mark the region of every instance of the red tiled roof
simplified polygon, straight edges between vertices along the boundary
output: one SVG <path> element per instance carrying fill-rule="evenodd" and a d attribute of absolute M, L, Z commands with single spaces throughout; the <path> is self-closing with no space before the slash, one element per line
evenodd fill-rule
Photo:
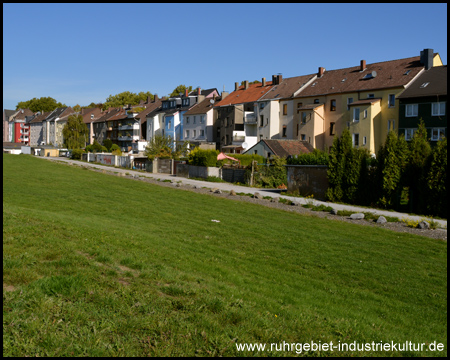
<path fill-rule="evenodd" d="M 266 82 L 266 86 L 262 87 L 262 83 L 253 84 L 249 84 L 249 88 L 246 90 L 244 89 L 244 85 L 240 86 L 237 90 L 231 93 L 222 100 L 214 105 L 214 107 L 241 104 L 256 101 L 260 98 L 270 90 L 272 89 L 272 82 Z"/>
<path fill-rule="evenodd" d="M 360 72 L 360 66 L 356 66 L 342 69 L 325 71 L 322 77 L 318 78 L 310 85 L 299 93 L 295 98 L 359 91 L 406 86 L 424 67 L 420 62 L 420 56 L 410 58 L 367 64 L 364 71 Z M 373 73 L 376 77 L 367 76 Z"/>

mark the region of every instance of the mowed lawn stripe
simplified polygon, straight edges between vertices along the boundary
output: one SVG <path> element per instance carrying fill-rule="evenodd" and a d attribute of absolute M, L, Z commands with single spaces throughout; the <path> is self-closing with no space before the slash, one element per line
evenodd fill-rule
<path fill-rule="evenodd" d="M 234 343 L 255 342 L 357 341 L 440 342 L 447 344 L 447 267 L 446 242 L 267 208 L 252 204 L 153 185 L 24 156 L 4 155 L 3 195 L 4 351 L 4 355 L 87 355 L 92 356 L 141 355 L 246 355 L 237 352 Z M 259 355 L 293 355 L 287 352 L 264 352 Z M 56 316 L 50 303 L 55 305 L 65 317 Z M 358 355 L 387 355 L 379 352 L 363 352 Z M 422 355 L 426 353 L 406 352 L 395 355 Z M 5 291 L 5 285 L 14 287 L 15 291 Z M 60 337 L 50 335 L 57 327 Z M 343 352 L 329 355 L 355 355 Z M 43 326 L 47 331 L 35 332 Z"/>

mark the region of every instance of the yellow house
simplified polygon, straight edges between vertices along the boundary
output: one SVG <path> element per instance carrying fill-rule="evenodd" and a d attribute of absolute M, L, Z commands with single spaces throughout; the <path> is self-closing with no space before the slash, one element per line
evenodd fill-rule
<path fill-rule="evenodd" d="M 293 120 L 293 132 L 295 138 L 308 141 L 315 148 L 325 150 L 331 147 L 335 135 L 339 136 L 346 127 L 351 131 L 354 146 L 368 149 L 372 154 L 376 153 L 385 140 L 389 131 L 398 131 L 398 102 L 396 98 L 424 69 L 443 65 L 438 53 L 433 53 L 432 49 L 425 49 L 419 56 L 403 59 L 367 64 L 365 60 L 361 60 L 359 66 L 335 70 L 326 71 L 323 67 L 319 67 L 318 75 L 314 82 L 303 89 L 293 100 L 294 115 Z"/>

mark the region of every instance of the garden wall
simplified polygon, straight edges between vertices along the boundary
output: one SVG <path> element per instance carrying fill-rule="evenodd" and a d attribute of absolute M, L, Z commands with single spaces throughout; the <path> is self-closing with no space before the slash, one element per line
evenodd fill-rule
<path fill-rule="evenodd" d="M 298 191 L 300 196 L 308 196 L 313 195 L 316 199 L 325 200 L 326 196 L 326 191 L 328 188 L 328 179 L 327 174 L 328 166 L 324 165 L 286 165 L 287 169 L 287 180 L 288 178 L 287 190 L 290 192 Z"/>

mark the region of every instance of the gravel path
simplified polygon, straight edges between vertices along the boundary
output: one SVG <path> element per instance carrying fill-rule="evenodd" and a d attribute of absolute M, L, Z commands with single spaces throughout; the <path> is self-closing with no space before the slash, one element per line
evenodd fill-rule
<path fill-rule="evenodd" d="M 322 218 L 326 218 L 332 221 L 340 221 L 367 226 L 381 227 L 387 229 L 398 232 L 414 234 L 436 239 L 447 240 L 447 236 L 446 221 L 438 221 L 442 226 L 434 230 L 430 229 L 421 229 L 408 227 L 404 222 L 388 222 L 384 224 L 377 224 L 376 222 L 368 220 L 353 220 L 346 216 L 333 215 L 329 212 L 313 211 L 300 205 L 306 203 L 305 198 L 297 198 L 286 196 L 280 196 L 277 192 L 254 188 L 238 186 L 227 183 L 217 183 L 188 179 L 165 174 L 154 174 L 130 170 L 71 160 L 63 158 L 44 158 L 47 159 L 89 168 L 94 171 L 124 177 L 157 185 L 201 193 L 217 197 L 228 198 L 233 200 L 250 202 L 268 207 L 305 214 Z M 359 209 L 359 211 L 372 212 L 381 215 L 385 214 L 389 216 L 404 215 L 405 218 L 418 219 L 421 217 L 370 209 L 364 209 L 338 204 L 327 203 L 314 200 L 314 205 L 324 204 L 332 207 L 338 210 L 345 209 Z M 288 205 L 281 202 L 268 199 L 258 199 L 253 197 L 242 195 L 230 195 L 231 189 L 237 192 L 252 193 L 258 192 L 264 196 L 269 196 L 273 198 L 285 198 L 294 201 L 295 205 Z M 212 189 L 219 189 L 216 193 Z"/>

